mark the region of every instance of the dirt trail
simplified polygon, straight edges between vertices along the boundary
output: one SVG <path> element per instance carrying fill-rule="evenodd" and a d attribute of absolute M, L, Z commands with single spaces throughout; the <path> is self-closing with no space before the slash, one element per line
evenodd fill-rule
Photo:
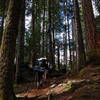
<path fill-rule="evenodd" d="M 22 84 L 24 85 L 19 87 L 19 88 L 24 87 L 27 89 L 24 92 L 16 93 L 16 96 L 21 98 L 17 100 L 100 100 L 99 94 L 100 92 L 100 65 L 98 68 L 98 66 L 96 67 L 92 66 L 88 66 L 88 67 L 83 69 L 77 77 L 78 78 L 74 78 L 72 77 L 68 78 L 66 74 L 59 77 L 54 77 L 50 79 L 48 79 L 46 83 L 44 85 L 42 89 L 35 89 L 33 85 L 33 82 L 25 84 Z"/>

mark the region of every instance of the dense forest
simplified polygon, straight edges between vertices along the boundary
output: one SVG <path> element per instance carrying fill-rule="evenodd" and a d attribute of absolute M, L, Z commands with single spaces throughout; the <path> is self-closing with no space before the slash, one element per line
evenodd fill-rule
<path fill-rule="evenodd" d="M 0 100 L 100 100 L 99 94 L 100 92 L 100 1 L 98 0 L 0 0 Z M 46 81 L 42 84 L 46 85 L 39 89 L 35 89 L 33 85 L 34 83 L 34 75 L 33 68 L 36 64 L 37 59 L 45 57 L 47 60 L 49 68 L 48 75 Z M 64 94 L 57 95 L 52 89 L 50 92 L 49 84 L 50 82 L 51 87 L 55 88 L 54 84 L 58 85 L 55 91 L 59 90 L 60 86 L 68 88 L 70 87 L 69 91 L 64 91 Z M 81 91 L 83 87 L 87 87 L 83 90 L 89 89 L 86 94 L 80 96 Z M 27 93 L 32 89 L 31 93 L 34 97 L 29 97 L 24 95 L 25 91 Z M 43 97 L 37 95 L 43 92 L 47 96 Z M 65 81 L 64 86 L 61 80 Z M 77 91 L 80 89 L 79 94 Z M 92 86 L 92 90 L 90 87 L 88 86 Z M 92 91 L 93 87 L 95 90 Z M 42 91 L 47 91 L 45 93 Z M 90 97 L 88 96 L 90 92 Z M 48 90 L 44 90 L 48 88 Z M 91 75 L 91 77 L 88 76 Z M 23 95 L 20 94 L 23 93 Z M 36 94 L 36 96 L 33 95 Z M 78 80 L 76 81 L 73 80 Z"/>

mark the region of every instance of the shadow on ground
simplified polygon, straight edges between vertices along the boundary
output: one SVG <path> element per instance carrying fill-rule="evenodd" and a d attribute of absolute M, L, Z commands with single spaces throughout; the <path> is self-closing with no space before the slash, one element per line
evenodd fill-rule
<path fill-rule="evenodd" d="M 21 98 L 17 98 L 17 100 L 48 100 L 47 97 L 43 98 L 35 97 L 27 98 L 29 97 L 19 97 Z"/>

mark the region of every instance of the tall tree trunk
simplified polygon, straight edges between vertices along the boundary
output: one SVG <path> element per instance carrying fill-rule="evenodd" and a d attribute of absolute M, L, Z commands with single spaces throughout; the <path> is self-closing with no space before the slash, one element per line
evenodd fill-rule
<path fill-rule="evenodd" d="M 53 24 L 53 67 L 55 70 L 55 34 L 54 23 Z"/>
<path fill-rule="evenodd" d="M 46 57 L 49 61 L 48 51 L 49 47 L 48 49 L 48 41 L 49 43 L 48 39 L 49 41 L 48 32 L 48 24 L 46 22 Z"/>
<path fill-rule="evenodd" d="M 69 64 L 71 68 L 72 66 L 72 58 L 71 51 L 72 53 L 71 46 L 71 42 L 70 35 L 71 37 L 70 32 L 70 27 L 69 20 L 69 16 L 67 16 L 67 20 L 68 30 L 67 29 L 68 33 L 68 39 L 69 51 Z"/>
<path fill-rule="evenodd" d="M 88 52 L 89 58 L 89 60 L 92 60 L 96 55 L 96 39 L 95 41 L 96 35 L 96 29 L 94 21 L 94 17 L 93 12 L 92 4 L 91 0 L 82 0 L 83 14 L 84 16 L 85 28 L 87 39 L 87 40 L 88 45 L 87 43 L 88 47 L 89 52 L 88 50 L 89 54 Z"/>
<path fill-rule="evenodd" d="M 37 15 L 36 11 L 37 13 L 37 2 L 36 4 L 35 0 L 32 0 L 32 36 L 31 49 L 32 47 L 31 52 L 31 62 L 32 66 L 34 66 L 36 59 L 36 53 L 37 55 L 36 46 L 36 35 L 35 31 L 36 33 L 35 29 L 36 19 Z"/>
<path fill-rule="evenodd" d="M 52 9 L 52 17 L 53 15 L 52 20 L 52 51 L 53 57 L 52 55 L 53 59 L 52 57 L 53 60 L 52 65 L 53 65 L 53 69 L 55 69 L 55 18 L 54 20 L 55 16 L 54 18 L 55 14 L 55 9 L 54 11 L 55 7 L 54 7 L 56 2 L 55 2 L 51 5 L 53 6 Z"/>
<path fill-rule="evenodd" d="M 53 62 L 53 55 L 52 42 L 52 35 L 51 30 L 52 26 L 51 28 L 52 24 L 51 13 L 52 13 L 51 10 L 51 4 L 52 4 L 51 0 L 49 0 L 49 32 L 48 30 L 49 36 L 49 52 L 50 60 L 49 58 L 51 65 Z"/>
<path fill-rule="evenodd" d="M 73 50 L 72 54 L 73 64 L 73 72 L 76 72 L 77 61 L 76 52 L 76 42 L 77 38 L 76 40 L 76 34 L 75 23 L 75 19 L 72 19 L 72 36 L 73 44 L 73 48 L 72 52 Z"/>
<path fill-rule="evenodd" d="M 5 13 L 5 8 L 6 0 L 2 0 L 2 6 L 3 4 L 2 9 L 2 18 L 1 23 L 0 27 L 1 25 L 0 30 L 0 46 L 1 44 L 3 32 L 4 23 Z"/>
<path fill-rule="evenodd" d="M 67 15 L 66 17 L 67 13 L 67 2 L 65 0 L 64 5 L 65 3 L 64 7 L 64 11 L 65 23 L 64 31 L 65 35 L 64 40 L 64 56 L 65 68 L 67 72 L 67 67 L 68 55 L 67 57 L 68 53 L 67 55 L 68 48 L 66 47 L 68 47 L 67 42 L 67 34 L 68 36 L 67 29 Z"/>
<path fill-rule="evenodd" d="M 17 53 L 16 58 L 17 56 L 16 63 L 16 82 L 19 83 L 20 83 L 21 79 L 21 72 L 22 74 L 21 69 L 22 65 L 23 67 L 24 61 L 24 40 L 25 26 L 25 0 L 23 0 L 23 2 L 21 6 L 21 11 L 19 23 L 19 28 L 18 32 L 19 30 L 18 35 L 18 40 Z"/>
<path fill-rule="evenodd" d="M 44 0 L 43 4 L 44 3 L 43 16 L 43 24 L 42 37 L 42 56 L 45 56 L 45 42 L 44 44 L 45 40 L 44 42 L 45 38 L 44 40 L 45 36 L 45 0 Z"/>
<path fill-rule="evenodd" d="M 3 33 L 3 29 L 4 21 L 4 16 L 2 16 L 2 18 L 0 30 L 0 47 L 1 45 L 2 37 Z"/>
<path fill-rule="evenodd" d="M 14 65 L 13 67 L 15 54 L 16 39 L 18 31 L 18 25 L 20 12 L 20 8 L 21 6 L 22 0 L 10 0 L 9 6 L 8 9 L 7 16 L 5 24 L 5 28 L 3 32 L 2 43 L 1 42 L 0 57 L 0 100 L 14 100 L 13 93 L 13 81 L 14 79 L 13 80 L 14 72 L 13 74 L 14 70 Z"/>
<path fill-rule="evenodd" d="M 58 66 L 58 70 L 60 70 L 60 46 L 58 42 L 57 54 L 57 58 Z"/>
<path fill-rule="evenodd" d="M 85 50 L 83 40 L 82 31 L 80 17 L 80 12 L 79 7 L 78 0 L 74 0 L 74 9 L 75 23 L 76 30 L 77 38 L 77 54 L 78 52 L 77 59 L 77 63 L 78 61 L 77 67 L 77 71 L 79 71 L 84 65 L 86 61 Z"/>

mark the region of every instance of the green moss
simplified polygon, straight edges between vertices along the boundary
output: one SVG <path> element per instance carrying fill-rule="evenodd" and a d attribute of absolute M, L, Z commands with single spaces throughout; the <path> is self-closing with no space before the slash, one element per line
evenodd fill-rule
<path fill-rule="evenodd" d="M 83 69 L 81 70 L 79 75 L 81 75 L 85 73 L 86 71 L 87 70 Z"/>
<path fill-rule="evenodd" d="M 62 90 L 65 91 L 66 91 L 72 88 L 72 81 L 68 81 L 66 84 L 64 89 Z"/>
<path fill-rule="evenodd" d="M 99 70 L 100 70 L 100 66 L 97 66 L 96 69 Z"/>
<path fill-rule="evenodd" d="M 97 84 L 93 84 L 92 83 L 91 88 L 95 89 L 99 86 Z"/>

